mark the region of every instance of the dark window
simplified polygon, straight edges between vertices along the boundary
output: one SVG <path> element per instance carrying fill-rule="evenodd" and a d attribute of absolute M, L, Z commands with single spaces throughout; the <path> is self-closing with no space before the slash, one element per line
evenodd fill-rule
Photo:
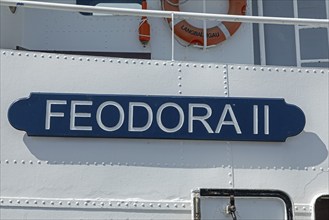
<path fill-rule="evenodd" d="M 315 220 L 328 220 L 329 218 L 329 195 L 325 195 L 327 196 L 322 196 L 317 199 L 315 203 Z"/>

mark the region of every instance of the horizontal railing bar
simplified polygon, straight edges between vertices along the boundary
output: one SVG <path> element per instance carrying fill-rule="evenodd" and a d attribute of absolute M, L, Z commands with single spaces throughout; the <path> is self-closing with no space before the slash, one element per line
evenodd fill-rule
<path fill-rule="evenodd" d="M 300 61 L 302 62 L 300 63 L 325 63 L 329 62 L 329 59 L 304 59 Z"/>
<path fill-rule="evenodd" d="M 274 17 L 254 16 L 229 15 L 225 14 L 215 14 L 205 13 L 185 12 L 169 11 L 153 10 L 131 9 L 117 8 L 107 7 L 91 6 L 70 4 L 54 3 L 33 1 L 5 0 L 0 0 L 0 6 L 6 6 L 21 7 L 32 8 L 45 9 L 67 11 L 75 12 L 96 13 L 116 15 L 135 16 L 141 16 L 169 18 L 174 14 L 175 18 L 181 19 L 184 18 L 191 18 L 201 20 L 215 20 L 236 22 L 259 23 L 270 24 L 293 25 L 304 25 L 316 27 L 323 27 L 328 28 L 329 19 L 317 19 L 295 18 Z"/>
<path fill-rule="evenodd" d="M 313 29 L 318 27 L 306 26 L 298 26 L 296 27 L 300 30 L 309 29 Z M 329 23 L 328 24 L 326 28 L 329 28 Z M 327 21 L 329 22 L 329 20 Z M 324 28 L 325 28 L 325 27 L 324 26 Z"/>

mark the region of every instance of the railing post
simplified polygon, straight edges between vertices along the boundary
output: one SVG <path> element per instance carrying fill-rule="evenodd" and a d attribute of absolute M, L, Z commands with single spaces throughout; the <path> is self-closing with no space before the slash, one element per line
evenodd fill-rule
<path fill-rule="evenodd" d="M 175 27 L 174 22 L 174 15 L 175 14 L 171 13 L 171 28 L 172 32 L 171 41 L 171 60 L 174 61 L 174 36 L 175 38 L 174 33 L 174 25 Z"/>
<path fill-rule="evenodd" d="M 204 19 L 203 22 L 203 40 L 204 38 L 203 50 L 206 50 L 207 46 L 207 30 L 206 23 L 206 19 Z M 203 13 L 206 13 L 206 0 L 203 0 Z"/>
<path fill-rule="evenodd" d="M 266 65 L 266 56 L 265 39 L 265 34 L 264 25 L 263 23 L 259 23 L 259 32 L 260 50 L 260 64 L 262 65 Z M 263 4 L 262 0 L 257 0 L 258 10 L 258 16 L 263 16 Z"/>
<path fill-rule="evenodd" d="M 301 61 L 300 38 L 300 29 L 299 31 L 300 26 L 298 25 L 294 25 L 295 37 L 295 43 L 296 59 L 296 63 L 297 67 L 301 67 Z M 293 6 L 294 18 L 298 18 L 299 17 L 298 8 L 298 4 L 297 0 L 293 0 Z"/>

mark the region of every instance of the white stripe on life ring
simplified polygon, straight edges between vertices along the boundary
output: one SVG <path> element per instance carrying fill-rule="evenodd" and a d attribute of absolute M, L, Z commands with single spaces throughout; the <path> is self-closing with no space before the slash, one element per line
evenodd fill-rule
<path fill-rule="evenodd" d="M 222 31 L 225 36 L 226 39 L 228 39 L 231 35 L 229 31 L 226 27 L 221 21 L 217 26 L 218 26 L 221 31 Z"/>

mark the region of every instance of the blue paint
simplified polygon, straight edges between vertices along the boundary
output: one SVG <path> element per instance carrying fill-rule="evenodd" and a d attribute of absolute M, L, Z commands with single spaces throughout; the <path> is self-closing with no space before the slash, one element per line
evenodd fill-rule
<path fill-rule="evenodd" d="M 191 97 L 146 96 L 122 95 L 63 94 L 50 93 L 31 93 L 30 97 L 19 100 L 12 104 L 8 112 L 8 118 L 11 125 L 16 129 L 25 131 L 30 136 L 84 137 L 121 138 L 166 139 L 218 140 L 237 141 L 285 141 L 287 137 L 294 136 L 303 131 L 305 124 L 305 116 L 301 109 L 296 106 L 285 103 L 284 99 L 242 98 Z M 152 120 L 148 128 L 141 131 L 129 131 L 129 103 L 143 103 L 144 107 L 134 106 L 131 123 L 134 128 L 141 128 Z M 113 105 L 106 105 L 110 100 L 122 107 L 122 125 L 112 132 L 104 129 L 119 125 L 120 111 Z M 221 116 L 225 116 L 220 131 L 216 132 Z M 160 106 L 166 103 L 169 105 L 161 110 L 161 119 L 157 118 Z M 198 103 L 204 107 L 194 107 L 192 114 L 190 105 Z M 266 123 L 265 110 L 268 105 L 268 120 Z M 72 101 L 76 101 L 75 110 L 72 110 Z M 267 135 L 265 129 L 267 122 L 269 131 Z M 76 130 L 72 130 L 72 118 L 74 118 L 73 126 Z M 49 103 L 47 116 L 47 99 Z M 97 111 L 100 116 L 97 122 Z M 175 131 L 167 132 L 176 127 Z M 258 110 L 255 115 L 255 105 Z M 227 107 L 231 108 L 232 112 L 228 111 Z M 62 116 L 50 116 L 53 115 L 62 114 Z M 59 100 L 62 104 L 56 104 Z M 198 120 L 201 116 L 204 120 Z M 257 117 L 258 123 L 254 123 Z M 192 125 L 193 130 L 188 127 Z M 149 106 L 149 110 L 144 106 Z M 49 124 L 47 129 L 47 119 Z M 206 117 L 208 111 L 209 117 Z M 255 133 L 255 124 L 257 128 Z"/>

